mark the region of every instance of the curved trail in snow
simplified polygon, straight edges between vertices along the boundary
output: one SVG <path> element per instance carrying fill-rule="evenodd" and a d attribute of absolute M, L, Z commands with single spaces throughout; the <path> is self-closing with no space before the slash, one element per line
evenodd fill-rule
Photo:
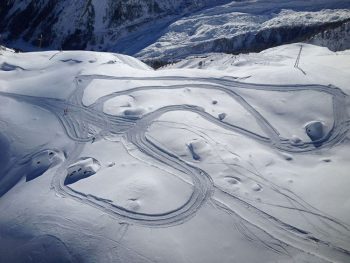
<path fill-rule="evenodd" d="M 209 200 L 222 210 L 239 218 L 269 234 L 274 239 L 286 245 L 314 255 L 329 261 L 341 262 L 350 256 L 349 248 L 333 244 L 333 240 L 328 240 L 329 233 L 336 234 L 343 243 L 350 241 L 350 227 L 343 223 L 315 209 L 293 193 L 279 188 L 271 183 L 259 177 L 259 183 L 272 189 L 276 198 L 287 199 L 292 205 L 286 208 L 300 213 L 327 229 L 325 233 L 320 232 L 312 233 L 287 223 L 274 216 L 267 213 L 250 202 L 229 193 L 213 182 L 209 174 L 197 167 L 186 162 L 176 155 L 163 148 L 155 141 L 148 137 L 146 133 L 151 124 L 163 114 L 173 111 L 189 111 L 197 114 L 206 120 L 227 130 L 239 133 L 281 151 L 297 153 L 310 152 L 335 145 L 344 139 L 350 127 L 346 109 L 346 103 L 347 95 L 337 88 L 319 85 L 298 85 L 282 86 L 250 84 L 241 83 L 229 78 L 218 79 L 214 78 L 161 77 L 155 78 L 123 78 L 93 75 L 77 77 L 76 82 L 77 87 L 68 100 L 64 100 L 5 93 L 0 93 L 38 106 L 50 111 L 58 118 L 68 137 L 77 142 L 77 149 L 57 171 L 52 182 L 54 190 L 61 195 L 95 207 L 110 215 L 124 220 L 149 226 L 169 226 L 181 223 L 195 215 L 199 208 Z M 193 184 L 193 191 L 189 199 L 181 206 L 169 212 L 156 214 L 141 213 L 132 211 L 100 198 L 74 190 L 68 186 L 64 185 L 66 174 L 66 168 L 79 154 L 85 142 L 90 142 L 94 135 L 89 131 L 91 126 L 97 127 L 104 132 L 120 135 L 125 141 L 135 146 L 139 151 L 165 166 L 173 168 L 190 176 Z M 291 144 L 289 140 L 281 137 L 277 130 L 253 107 L 237 92 L 238 89 L 251 89 L 269 91 L 289 92 L 307 90 L 326 93 L 332 96 L 334 120 L 333 127 L 327 135 L 318 141 L 321 147 L 315 148 L 314 142 L 304 142 L 297 145 Z M 219 90 L 225 93 L 245 108 L 254 118 L 266 135 L 264 136 L 235 125 L 221 121 L 209 114 L 202 108 L 192 105 L 171 105 L 160 108 L 139 118 L 133 117 L 107 115 L 101 111 L 105 101 L 114 97 L 144 90 L 177 89 L 188 87 L 193 88 Z M 115 92 L 99 98 L 91 105 L 87 107 L 82 104 L 82 99 L 85 87 L 78 85 L 81 79 L 90 80 L 94 79 L 137 80 L 158 80 L 191 81 L 191 84 L 180 84 L 176 85 L 139 87 L 123 91 Z M 234 201 L 237 207 L 232 208 L 219 200 L 218 196 L 223 199 L 228 198 Z M 267 245 L 267 247 L 280 253 L 285 253 L 283 248 Z M 69 113 L 63 114 L 65 108 L 69 108 Z"/>
<path fill-rule="evenodd" d="M 97 75 L 87 76 L 83 75 L 78 78 L 84 81 L 84 79 L 123 80 L 140 80 L 181 81 L 192 82 L 184 84 L 161 86 L 144 86 L 133 88 L 123 91 L 113 92 L 97 99 L 93 104 L 87 107 L 102 112 L 104 102 L 114 97 L 121 95 L 126 95 L 134 92 L 146 90 L 168 90 L 185 88 L 189 86 L 192 88 L 218 90 L 222 91 L 235 100 L 253 116 L 258 124 L 267 136 L 266 137 L 240 127 L 219 120 L 208 114 L 203 110 L 198 113 L 204 118 L 217 125 L 226 127 L 226 129 L 231 129 L 239 132 L 247 136 L 253 137 L 261 142 L 269 142 L 275 148 L 282 151 L 291 152 L 305 152 L 318 150 L 314 146 L 315 143 L 324 144 L 319 149 L 336 144 L 344 138 L 348 130 L 348 126 L 347 122 L 349 118 L 346 111 L 346 101 L 347 95 L 341 90 L 333 86 L 313 85 L 276 85 L 254 84 L 238 82 L 231 78 L 224 79 L 216 78 L 160 77 L 149 78 L 137 77 L 114 77 Z M 333 104 L 334 123 L 330 132 L 320 140 L 311 142 L 303 142 L 291 145 L 289 140 L 281 137 L 277 130 L 253 107 L 236 91 L 243 89 L 284 92 L 303 91 L 312 91 L 325 93 L 332 96 Z M 83 89 L 79 87 L 77 93 L 81 99 L 83 95 Z M 177 110 L 178 105 L 174 105 L 174 110 Z M 181 105 L 187 110 L 186 105 Z M 164 112 L 164 109 L 157 109 Z M 81 101 L 80 99 L 81 106 L 84 106 Z M 167 111 L 172 111 L 169 107 Z"/>

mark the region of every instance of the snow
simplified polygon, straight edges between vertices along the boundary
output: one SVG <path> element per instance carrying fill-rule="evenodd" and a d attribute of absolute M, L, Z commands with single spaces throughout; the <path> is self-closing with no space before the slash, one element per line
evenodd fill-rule
<path fill-rule="evenodd" d="M 158 61 L 173 61 L 194 54 L 202 54 L 208 52 L 240 52 L 250 50 L 259 50 L 279 44 L 294 42 L 311 37 L 349 19 L 349 12 L 350 4 L 348 0 L 314 0 L 310 1 L 296 0 L 246 0 L 242 1 L 218 0 L 214 1 L 206 0 L 189 1 L 185 0 L 161 0 L 143 1 L 139 0 L 116 2 L 107 0 L 75 1 L 65 0 L 53 3 L 48 0 L 42 0 L 34 5 L 31 1 L 16 0 L 4 5 L 3 39 L 7 44 L 22 50 L 39 50 L 38 43 L 38 38 L 43 34 L 45 49 L 58 49 L 62 47 L 67 49 L 106 50 L 135 56 L 143 60 Z M 23 27 L 20 23 L 21 19 L 26 19 L 29 27 Z M 337 44 L 341 49 L 347 46 Z"/>
<path fill-rule="evenodd" d="M 136 59 L 119 54 L 78 51 L 19 53 L 3 50 L 0 59 L 0 206 L 0 262 L 20 262 L 29 257 L 36 261 L 49 262 L 54 256 L 70 262 L 288 262 L 349 262 L 350 235 L 349 154 L 350 102 L 349 51 L 335 52 L 313 45 L 296 43 L 245 55 L 210 54 L 190 58 L 155 71 Z M 301 49 L 299 67 L 293 66 Z"/>
<path fill-rule="evenodd" d="M 108 200 L 114 204 L 136 212 L 149 213 L 155 214 L 167 212 L 177 208 L 187 201 L 191 194 L 191 188 L 189 183 L 177 178 L 174 174 L 164 171 L 164 167 L 154 167 L 146 164 L 129 154 L 120 142 L 111 143 L 104 140 L 88 145 L 81 154 L 87 156 L 92 155 L 99 160 L 102 164 L 101 170 L 92 176 L 69 186 L 74 190 L 79 191 Z"/>
<path fill-rule="evenodd" d="M 118 116 L 126 116 L 131 115 L 139 117 L 158 109 L 171 105 L 194 105 L 204 109 L 209 114 L 216 118 L 223 120 L 223 115 L 224 113 L 226 123 L 230 123 L 236 125 L 245 125 L 245 128 L 260 134 L 264 134 L 264 133 L 244 107 L 243 107 L 224 92 L 216 90 L 212 90 L 199 87 L 193 87 L 185 84 L 183 87 L 182 85 L 174 90 L 165 88 L 161 90 L 157 91 L 157 100 L 154 100 L 154 90 L 130 92 L 128 96 L 118 96 L 108 100 L 103 105 L 105 113 Z M 212 98 L 216 99 L 217 103 L 213 104 Z"/>
<path fill-rule="evenodd" d="M 349 8 L 340 9 L 347 5 L 345 1 L 320 1 L 233 1 L 225 5 L 221 5 L 198 12 L 180 19 L 171 24 L 165 29 L 163 34 L 153 43 L 140 51 L 134 55 L 143 60 L 152 60 L 177 61 L 193 54 L 201 54 L 215 51 L 233 52 L 259 49 L 260 45 L 266 41 L 271 34 L 280 34 L 275 38 L 288 43 L 295 40 L 286 38 L 286 33 L 278 33 L 278 29 L 291 28 L 289 33 L 291 37 L 294 28 L 312 26 L 317 26 L 327 23 L 332 23 L 341 21 L 345 21 L 350 18 Z M 262 39 L 258 39 L 254 40 L 254 36 L 259 32 L 262 32 Z"/>
<path fill-rule="evenodd" d="M 67 177 L 65 181 L 65 184 L 71 184 L 88 177 L 94 174 L 99 170 L 101 165 L 100 164 L 95 158 L 86 157 L 82 157 L 80 160 L 75 163 L 70 165 L 67 169 Z"/>
<path fill-rule="evenodd" d="M 309 123 L 305 126 L 305 127 L 307 135 L 309 136 L 312 141 L 317 141 L 321 139 L 325 136 L 324 128 L 324 124 L 322 122 L 318 121 L 314 121 Z"/>
<path fill-rule="evenodd" d="M 93 52 L 55 51 L 24 53 L 20 54 L 6 51 L 6 62 L 4 57 L 0 57 L 0 65 L 6 69 L 0 72 L 0 77 L 1 91 L 11 90 L 13 93 L 30 95 L 33 94 L 39 96 L 55 98 L 65 98 L 75 89 L 74 80 L 76 76 L 88 72 L 93 69 L 95 74 L 99 74 L 99 70 L 106 71 L 110 68 L 114 71 L 122 71 L 121 74 L 132 71 L 136 71 L 140 69 L 145 70 L 150 68 L 136 59 L 122 55 L 117 54 Z M 40 79 L 41 83 L 37 83 L 33 73 L 40 74 Z M 62 90 L 61 86 L 67 87 Z M 9 66 L 12 70 L 8 70 Z"/>
<path fill-rule="evenodd" d="M 240 78 L 240 81 L 252 83 L 281 84 L 289 83 L 300 84 L 320 84 L 327 85 L 332 84 L 342 89 L 347 93 L 349 89 L 348 84 L 350 80 L 347 73 L 350 67 L 349 51 L 332 52 L 328 48 L 305 44 L 295 44 L 285 45 L 265 50 L 259 53 L 251 53 L 247 54 L 233 55 L 218 53 L 214 53 L 197 57 L 190 57 L 177 63 L 168 65 L 164 69 L 192 68 L 193 69 L 209 69 L 212 71 L 224 72 L 228 75 L 232 75 Z M 295 62 L 301 45 L 303 46 L 299 66 L 306 74 L 306 75 L 294 67 Z"/>
<path fill-rule="evenodd" d="M 350 48 L 350 23 L 348 22 L 334 29 L 327 30 L 312 37 L 308 42 L 308 43 L 316 45 L 325 46 L 332 50 L 333 51 L 345 50 Z"/>
<path fill-rule="evenodd" d="M 277 92 L 255 91 L 244 90 L 239 92 L 247 101 L 251 105 L 261 113 L 264 118 L 271 120 L 271 124 L 279 131 L 280 135 L 286 138 L 291 138 L 295 136 L 303 140 L 307 139 L 304 127 L 309 121 L 314 120 L 324 123 L 326 132 L 327 134 L 333 126 L 333 115 L 334 117 L 332 96 L 319 92 L 304 90 L 305 91 L 294 92 L 294 94 Z M 303 105 L 303 109 L 302 114 L 297 110 L 300 105 Z"/>

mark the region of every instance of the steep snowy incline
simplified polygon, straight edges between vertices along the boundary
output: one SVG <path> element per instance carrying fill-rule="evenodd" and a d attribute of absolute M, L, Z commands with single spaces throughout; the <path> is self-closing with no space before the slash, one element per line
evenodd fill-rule
<path fill-rule="evenodd" d="M 199 67 L 198 58 L 189 59 L 186 63 L 173 65 L 173 69 L 153 70 L 134 58 L 115 54 L 91 52 L 52 52 L 17 54 L 5 49 L 0 57 L 0 145 L 4 152 L 0 158 L 0 262 L 21 262 L 29 258 L 36 262 L 54 262 L 58 258 L 63 262 L 231 262 L 235 260 L 241 262 L 348 262 L 350 257 L 349 195 L 348 191 L 350 108 L 349 87 L 343 84 L 349 79 L 348 51 L 334 52 L 310 45 L 294 44 L 268 50 L 262 53 L 243 56 L 245 63 L 235 64 L 231 56 L 211 55 L 201 63 L 202 69 L 186 69 L 178 67 Z M 328 77 L 321 79 L 314 71 L 327 65 Z M 298 64 L 292 64 L 302 50 Z"/>

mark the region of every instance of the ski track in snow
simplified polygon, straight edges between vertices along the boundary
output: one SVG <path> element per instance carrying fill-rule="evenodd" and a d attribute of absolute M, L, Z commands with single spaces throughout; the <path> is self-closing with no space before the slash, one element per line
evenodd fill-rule
<path fill-rule="evenodd" d="M 192 81 L 191 88 L 219 90 L 224 92 L 243 106 L 255 119 L 267 136 L 261 135 L 218 119 L 207 113 L 203 108 L 192 105 L 170 105 L 156 110 L 141 117 L 114 116 L 103 113 L 103 105 L 107 100 L 120 95 L 126 95 L 136 91 L 146 90 L 175 89 L 185 88 L 188 84 L 182 84 L 166 86 L 154 86 L 140 87 L 112 93 L 99 98 L 91 106 L 84 106 L 82 102 L 85 86 L 79 84 L 84 80 L 102 79 L 121 80 L 149 80 L 150 78 L 113 77 L 98 75 L 84 75 L 76 77 L 76 89 L 67 100 L 21 95 L 1 92 L 0 95 L 7 96 L 36 105 L 52 112 L 60 122 L 69 138 L 76 141 L 76 149 L 56 172 L 52 182 L 53 189 L 61 196 L 73 199 L 96 208 L 114 217 L 131 223 L 135 223 L 152 227 L 167 227 L 181 223 L 195 215 L 204 203 L 208 202 L 228 214 L 238 216 L 243 222 L 239 229 L 244 235 L 249 236 L 246 224 L 256 227 L 278 241 L 285 246 L 291 246 L 299 250 L 316 256 L 330 262 L 342 262 L 350 257 L 349 248 L 343 247 L 337 242 L 333 242 L 335 238 L 341 241 L 350 244 L 350 227 L 313 207 L 289 190 L 278 187 L 266 179 L 258 176 L 260 184 L 273 190 L 276 199 L 287 199 L 291 205 L 283 208 L 292 210 L 310 219 L 316 230 L 319 225 L 323 226 L 322 230 L 312 233 L 283 221 L 275 216 L 269 214 L 253 204 L 227 191 L 214 183 L 209 174 L 197 167 L 186 162 L 175 154 L 164 149 L 150 136 L 145 134 L 152 123 L 165 113 L 172 111 L 189 111 L 197 114 L 208 121 L 228 130 L 242 134 L 280 151 L 300 154 L 316 151 L 326 147 L 330 147 L 340 142 L 347 135 L 350 125 L 346 109 L 347 95 L 337 88 L 332 86 L 312 85 L 264 85 L 241 83 L 229 77 L 219 79 L 211 78 L 165 77 L 152 78 L 152 80 L 161 80 Z M 193 190 L 191 197 L 181 206 L 169 212 L 156 214 L 141 213 L 129 210 L 104 199 L 74 190 L 70 187 L 64 184 L 67 166 L 78 156 L 85 143 L 94 140 L 94 135 L 89 134 L 89 124 L 99 128 L 106 134 L 120 135 L 124 144 L 131 144 L 144 154 L 152 158 L 163 165 L 171 167 L 190 176 L 192 180 Z M 293 144 L 287 139 L 281 137 L 276 129 L 238 93 L 239 89 L 249 89 L 269 91 L 290 92 L 305 90 L 325 93 L 332 96 L 334 120 L 333 126 L 329 133 L 318 141 Z M 282 245 L 264 244 L 267 248 L 282 254 L 288 253 Z M 227 205 L 224 200 L 230 200 L 235 206 Z M 62 114 L 66 108 L 70 111 L 66 114 Z"/>

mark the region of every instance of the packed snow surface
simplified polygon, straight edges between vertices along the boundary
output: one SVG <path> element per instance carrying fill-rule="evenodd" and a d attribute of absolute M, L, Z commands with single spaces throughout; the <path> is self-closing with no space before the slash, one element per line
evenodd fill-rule
<path fill-rule="evenodd" d="M 245 55 L 210 54 L 200 57 L 193 57 L 156 71 L 133 58 L 117 54 L 90 52 L 48 52 L 20 54 L 1 49 L 0 62 L 0 234 L 0 262 L 25 262 L 28 258 L 35 262 L 71 262 L 342 262 L 350 261 L 350 195 L 348 190 L 350 161 L 349 149 L 350 107 L 349 95 L 350 51 L 332 52 L 327 49 L 305 44 L 293 44 Z"/>

